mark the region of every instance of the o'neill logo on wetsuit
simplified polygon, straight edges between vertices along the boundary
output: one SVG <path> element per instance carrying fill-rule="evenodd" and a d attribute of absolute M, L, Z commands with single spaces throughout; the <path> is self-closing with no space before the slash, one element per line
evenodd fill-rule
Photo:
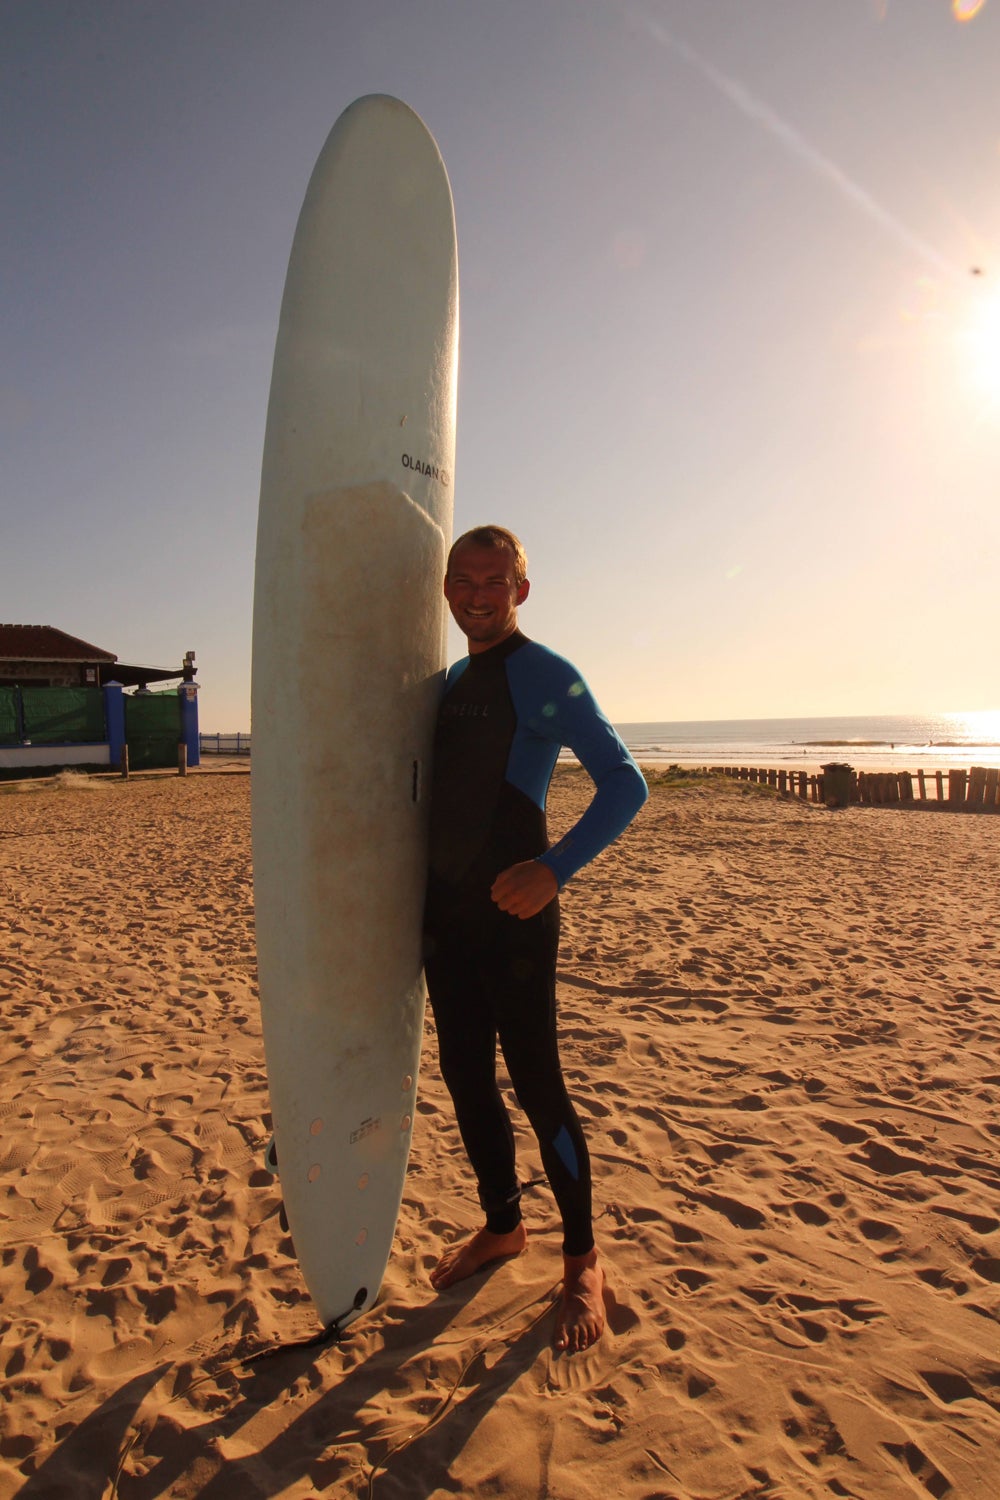
<path fill-rule="evenodd" d="M 487 717 L 489 712 L 489 703 L 450 703 L 446 702 L 441 705 L 440 716 L 441 720 L 448 719 L 474 717 Z"/>
<path fill-rule="evenodd" d="M 427 476 L 436 480 L 446 487 L 450 484 L 450 474 L 447 470 L 426 462 L 407 453 L 403 453 L 401 459 L 403 467 Z"/>

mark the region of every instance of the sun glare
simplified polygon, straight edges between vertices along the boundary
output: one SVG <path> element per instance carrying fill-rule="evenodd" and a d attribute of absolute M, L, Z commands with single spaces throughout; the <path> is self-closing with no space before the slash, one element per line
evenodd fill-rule
<path fill-rule="evenodd" d="M 984 6 L 986 0 L 953 0 L 952 9 L 954 17 L 961 22 L 972 20 Z"/>
<path fill-rule="evenodd" d="M 954 712 L 942 716 L 954 725 L 955 732 L 978 744 L 1000 744 L 1000 710 L 982 710 L 978 711 Z"/>
<path fill-rule="evenodd" d="M 980 399 L 984 398 L 992 409 L 1000 411 L 1000 291 L 992 290 L 987 295 L 973 300 L 966 318 L 958 333 L 958 339 L 961 361 L 968 381 Z"/>

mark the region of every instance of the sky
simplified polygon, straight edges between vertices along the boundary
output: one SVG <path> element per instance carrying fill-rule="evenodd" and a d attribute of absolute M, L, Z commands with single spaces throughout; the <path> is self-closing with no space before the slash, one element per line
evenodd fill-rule
<path fill-rule="evenodd" d="M 521 628 L 573 660 L 615 722 L 1000 709 L 997 646 L 1000 538 L 1000 0 L 688 0 L 2 0 L 0 21 L 0 621 L 53 625 L 132 662 L 169 667 L 196 650 L 204 731 L 248 729 L 253 567 L 261 452 L 278 312 L 292 236 L 311 169 L 336 116 L 360 94 L 394 93 L 420 113 L 441 147 L 456 203 L 461 293 L 455 531 L 499 521 L 523 536 L 533 581 Z"/>

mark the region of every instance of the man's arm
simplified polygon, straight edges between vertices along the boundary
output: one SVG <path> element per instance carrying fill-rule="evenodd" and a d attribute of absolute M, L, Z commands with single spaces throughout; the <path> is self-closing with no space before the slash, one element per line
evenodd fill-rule
<path fill-rule="evenodd" d="M 622 749 L 628 759 L 607 770 L 593 769 L 577 745 L 569 745 L 595 784 L 595 792 L 590 804 L 580 820 L 539 860 L 554 873 L 559 888 L 619 836 L 630 823 L 647 800 L 648 790 L 642 775 L 622 743 Z"/>
<path fill-rule="evenodd" d="M 537 911 L 583 867 L 624 831 L 647 799 L 648 791 L 640 770 L 575 668 L 561 657 L 531 643 L 525 650 L 523 680 L 514 682 L 514 670 L 522 664 L 513 658 L 510 684 L 519 716 L 527 720 L 533 735 L 548 742 L 550 747 L 564 745 L 572 750 L 594 783 L 594 794 L 585 813 L 558 843 L 528 866 L 540 867 L 552 876 L 555 884 L 516 865 L 502 874 L 494 888 L 494 897 L 512 901 L 520 908 L 538 899 Z M 543 804 L 546 788 L 524 785 L 523 789 Z M 529 766 L 522 767 L 527 784 Z M 544 778 L 547 786 L 551 758 Z"/>

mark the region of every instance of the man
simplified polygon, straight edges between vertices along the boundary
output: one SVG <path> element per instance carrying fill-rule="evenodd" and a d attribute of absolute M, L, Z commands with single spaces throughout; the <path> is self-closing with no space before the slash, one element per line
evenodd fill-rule
<path fill-rule="evenodd" d="M 524 550 L 515 535 L 500 527 L 486 525 L 460 536 L 449 553 L 444 590 L 452 615 L 468 640 L 469 655 L 448 672 L 435 741 L 425 959 L 428 990 L 437 1030 L 442 1071 L 477 1181 L 486 1223 L 469 1241 L 445 1252 L 430 1279 L 441 1290 L 496 1260 L 520 1254 L 526 1244 L 511 1123 L 495 1078 L 498 1037 L 514 1091 L 534 1130 L 563 1223 L 564 1279 L 554 1347 L 573 1353 L 599 1340 L 604 1328 L 603 1276 L 593 1238 L 589 1155 L 579 1122 L 563 1081 L 556 1034 L 555 975 L 559 923 L 558 890 L 623 830 L 646 799 L 647 786 L 627 750 L 571 664 L 519 633 L 518 610 L 530 593 Z M 561 746 L 570 747 L 595 783 L 595 794 L 584 816 L 551 850 L 548 845 L 544 808 L 550 776 Z"/>

